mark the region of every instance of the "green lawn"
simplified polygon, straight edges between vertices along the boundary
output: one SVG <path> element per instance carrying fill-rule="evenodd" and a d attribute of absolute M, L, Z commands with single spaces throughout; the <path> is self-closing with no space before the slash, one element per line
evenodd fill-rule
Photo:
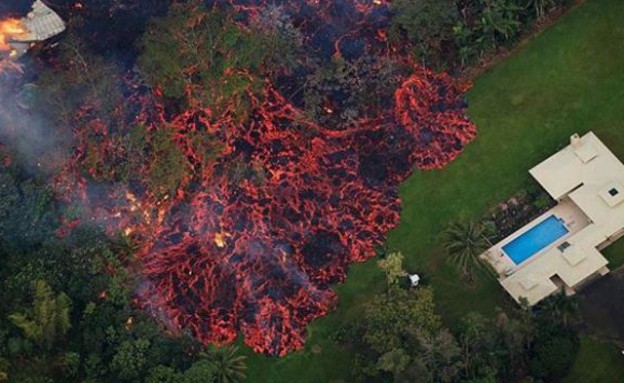
<path fill-rule="evenodd" d="M 489 313 L 511 304 L 495 281 L 482 277 L 477 287 L 469 289 L 459 282 L 456 274 L 445 261 L 440 247 L 439 234 L 448 222 L 469 218 L 478 218 L 499 201 L 504 200 L 532 182 L 527 170 L 566 144 L 569 135 L 594 130 L 620 158 L 624 158 L 624 29 L 624 2 L 620 0 L 588 0 L 585 4 L 566 15 L 554 26 L 535 38 L 510 58 L 479 78 L 468 95 L 470 116 L 480 129 L 477 139 L 458 160 L 443 170 L 415 174 L 402 185 L 401 192 L 404 202 L 401 225 L 389 237 L 390 247 L 405 253 L 407 269 L 425 274 L 434 288 L 440 312 L 451 327 L 464 314 L 473 310 Z M 352 267 L 347 283 L 338 288 L 341 298 L 340 306 L 336 312 L 313 323 L 309 328 L 310 336 L 305 350 L 280 360 L 252 355 L 249 361 L 249 374 L 252 382 L 320 382 L 349 381 L 349 353 L 333 344 L 327 337 L 341 324 L 358 318 L 363 302 L 382 287 L 383 281 L 373 262 Z M 615 254 L 617 264 L 624 263 L 624 241 L 606 255 Z M 581 357 L 592 352 L 584 341 Z"/>
<path fill-rule="evenodd" d="M 624 264 L 624 237 L 613 244 L 602 252 L 609 261 L 609 269 L 613 270 L 623 266 Z"/>
<path fill-rule="evenodd" d="M 621 382 L 624 376 L 624 356 L 619 349 L 610 344 L 601 342 L 585 336 L 581 338 L 581 348 L 571 372 L 561 383 L 600 383 Z"/>

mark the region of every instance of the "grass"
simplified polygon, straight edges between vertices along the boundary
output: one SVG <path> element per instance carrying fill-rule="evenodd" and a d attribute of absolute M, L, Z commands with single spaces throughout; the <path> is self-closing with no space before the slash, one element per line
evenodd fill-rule
<path fill-rule="evenodd" d="M 622 238 L 604 250 L 603 253 L 609 261 L 609 268 L 612 270 L 618 269 L 624 265 L 624 238 Z"/>
<path fill-rule="evenodd" d="M 574 365 L 570 373 L 561 383 L 578 383 L 601 382 L 620 382 L 624 376 L 624 357 L 616 347 L 610 344 L 601 342 L 586 336 L 581 336 L 581 348 Z"/>
<path fill-rule="evenodd" d="M 533 182 L 527 170 L 566 144 L 569 135 L 593 130 L 620 158 L 624 158 L 624 73 L 621 69 L 624 58 L 624 3 L 620 0 L 588 0 L 506 60 L 478 78 L 473 89 L 468 94 L 470 116 L 479 128 L 479 135 L 460 158 L 443 170 L 415 174 L 401 185 L 401 195 L 404 202 L 401 225 L 389 235 L 390 249 L 403 251 L 408 271 L 423 273 L 435 290 L 439 310 L 448 325 L 452 326 L 469 311 L 492 313 L 497 306 L 506 307 L 511 304 L 497 282 L 482 275 L 476 287 L 468 289 L 445 259 L 438 235 L 449 222 L 480 217 L 490 208 Z M 337 311 L 313 323 L 309 328 L 310 336 L 305 350 L 280 359 L 249 355 L 249 375 L 256 382 L 327 382 L 350 381 L 349 370 L 350 353 L 332 342 L 328 337 L 342 324 L 357 319 L 365 302 L 384 285 L 382 278 L 373 261 L 351 267 L 347 282 L 338 288 L 341 301 Z M 595 345 L 584 340 L 576 369 L 593 368 L 584 364 Z M 615 244 L 606 254 L 615 256 L 617 264 L 624 264 L 624 242 Z M 603 369 L 616 371 L 616 367 L 609 363 Z"/>

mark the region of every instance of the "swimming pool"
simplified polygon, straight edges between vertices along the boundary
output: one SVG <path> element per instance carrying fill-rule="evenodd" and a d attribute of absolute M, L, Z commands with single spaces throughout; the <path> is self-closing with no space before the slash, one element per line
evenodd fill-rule
<path fill-rule="evenodd" d="M 503 246 L 503 250 L 513 261 L 516 265 L 523 262 L 541 250 L 545 248 L 569 232 L 562 219 L 552 215 L 539 223 L 509 243 Z"/>

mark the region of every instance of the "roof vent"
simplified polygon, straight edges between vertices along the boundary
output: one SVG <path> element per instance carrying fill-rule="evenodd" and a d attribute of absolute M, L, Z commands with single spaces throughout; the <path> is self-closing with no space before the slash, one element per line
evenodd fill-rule
<path fill-rule="evenodd" d="M 570 138 L 570 144 L 575 148 L 577 148 L 581 146 L 581 139 L 579 135 L 575 133 Z"/>
<path fill-rule="evenodd" d="M 568 242 L 566 241 L 562 243 L 556 248 L 563 253 L 566 249 L 570 247 L 572 245 Z"/>
<path fill-rule="evenodd" d="M 570 144 L 572 148 L 574 153 L 577 157 L 585 165 L 598 156 L 598 152 L 589 140 L 584 140 L 577 134 L 575 134 L 570 137 Z"/>

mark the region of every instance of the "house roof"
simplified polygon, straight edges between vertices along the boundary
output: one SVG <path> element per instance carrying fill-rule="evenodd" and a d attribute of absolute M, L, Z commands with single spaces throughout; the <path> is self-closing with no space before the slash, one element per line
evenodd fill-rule
<path fill-rule="evenodd" d="M 612 182 L 624 182 L 624 166 L 619 160 L 600 140 L 592 131 L 581 137 L 577 135 L 571 136 L 571 144 L 528 171 L 544 189 L 555 199 L 560 199 L 582 185 L 592 185 L 600 189 Z M 624 198 L 624 189 L 621 194 Z"/>
<path fill-rule="evenodd" d="M 64 31 L 65 29 L 65 24 L 58 14 L 56 13 L 39 0 L 38 0 L 33 3 L 31 12 L 28 13 L 26 17 L 22 19 L 22 22 L 28 31 L 28 33 L 23 36 L 16 37 L 15 40 L 28 42 L 35 41 L 42 41 L 54 36 Z"/>
<path fill-rule="evenodd" d="M 517 301 L 522 297 L 527 298 L 530 304 L 534 304 L 559 289 L 552 279 L 556 274 L 567 286 L 573 288 L 594 274 L 603 273 L 608 262 L 597 249 L 604 244 L 617 238 L 624 233 L 624 165 L 592 131 L 581 137 L 577 135 L 572 136 L 569 145 L 531 169 L 530 173 L 553 198 L 565 202 L 560 204 L 559 214 L 572 205 L 586 217 L 586 226 L 576 230 L 552 245 L 541 253 L 513 268 L 509 276 L 503 278 L 499 281 Z M 544 217 L 540 217 L 518 231 L 526 231 Z M 575 225 L 574 219 L 568 218 L 567 224 Z M 564 241 L 566 246 L 557 246 Z M 545 214 L 553 214 L 554 209 Z"/>

